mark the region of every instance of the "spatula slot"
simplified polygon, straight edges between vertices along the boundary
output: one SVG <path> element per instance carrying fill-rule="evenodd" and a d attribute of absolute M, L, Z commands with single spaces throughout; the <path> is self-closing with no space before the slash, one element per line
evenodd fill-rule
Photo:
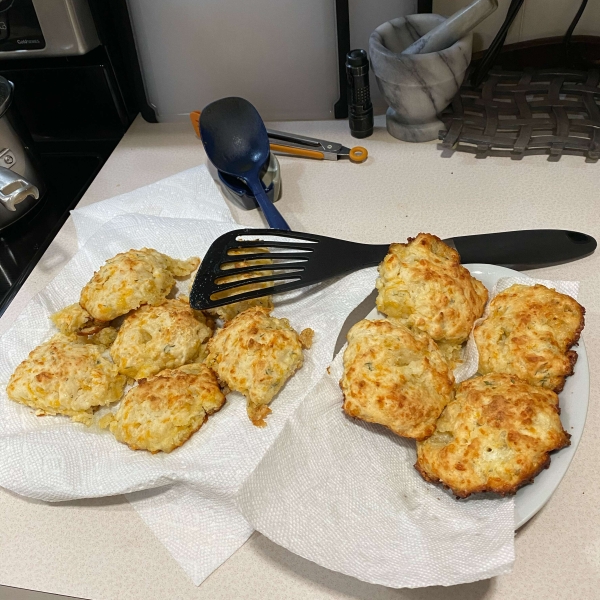
<path fill-rule="evenodd" d="M 305 244 L 301 242 L 290 241 L 288 242 L 267 242 L 263 240 L 258 240 L 255 242 L 244 242 L 227 248 L 227 255 L 244 256 L 244 250 L 255 248 L 263 248 L 270 252 L 272 248 L 277 248 L 279 252 L 294 251 L 300 251 L 311 252 L 316 249 L 317 244 Z"/>
<path fill-rule="evenodd" d="M 281 242 L 286 243 L 299 243 L 314 244 L 319 243 L 318 236 L 310 234 L 304 234 L 300 235 L 296 232 L 285 231 L 280 234 L 273 233 L 273 230 L 256 230 L 252 233 L 244 234 L 239 234 L 235 236 L 235 241 L 240 242 L 245 246 L 252 244 L 265 244 L 269 245 Z"/>
<path fill-rule="evenodd" d="M 267 293 L 278 293 L 290 289 L 295 289 L 287 287 L 301 280 L 301 277 L 294 277 L 286 274 L 277 276 L 256 278 L 254 279 L 219 285 L 219 291 L 212 293 L 209 297 L 211 301 L 221 301 L 219 305 L 235 302 L 242 300 L 264 296 L 266 287 L 272 289 Z M 227 300 L 227 302 L 222 301 Z"/>
<path fill-rule="evenodd" d="M 259 260 L 264 264 L 271 264 L 271 261 L 295 261 L 293 262 L 301 261 L 305 262 L 309 260 L 311 255 L 310 253 L 278 253 L 249 254 L 244 256 L 243 260 L 244 263 L 256 264 L 260 264 Z M 236 260 L 235 262 L 226 260 L 224 256 L 223 262 L 220 263 L 220 269 L 225 270 L 236 267 L 229 267 L 226 265 L 234 265 L 243 261 Z"/>
<path fill-rule="evenodd" d="M 273 271 L 282 271 L 291 273 L 304 271 L 304 267 L 292 267 L 285 265 L 258 265 L 228 270 L 223 271 L 223 276 L 219 276 L 214 279 L 214 284 L 219 285 L 231 282 L 236 282 L 240 285 L 257 282 L 258 279 L 263 277 L 263 272 L 265 277 L 271 276 Z M 248 276 L 240 280 L 240 275 L 248 274 Z"/>

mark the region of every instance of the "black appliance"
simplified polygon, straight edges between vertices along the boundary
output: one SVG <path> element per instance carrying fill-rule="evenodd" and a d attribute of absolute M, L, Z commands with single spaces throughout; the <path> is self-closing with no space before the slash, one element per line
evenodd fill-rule
<path fill-rule="evenodd" d="M 0 231 L 0 314 L 2 314 L 84 193 L 124 134 L 140 109 L 147 120 L 156 121 L 152 110 L 147 106 L 125 0 L 0 0 L 0 74 L 14 84 L 14 105 L 29 131 L 47 189 L 37 206 L 16 223 Z M 52 18 L 56 18 L 63 3 L 68 6 L 69 21 L 60 30 L 62 37 L 67 27 L 80 28 L 69 52 L 66 40 L 58 41 L 49 16 L 44 14 L 51 2 L 56 6 Z M 17 44 L 25 38 L 40 41 L 36 43 Z M 73 16 L 83 15 L 77 23 Z"/>

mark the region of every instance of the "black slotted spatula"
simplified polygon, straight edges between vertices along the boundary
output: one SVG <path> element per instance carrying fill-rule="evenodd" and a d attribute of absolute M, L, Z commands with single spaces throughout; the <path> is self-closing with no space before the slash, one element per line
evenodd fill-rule
<path fill-rule="evenodd" d="M 388 252 L 389 245 L 368 245 L 311 234 L 273 229 L 241 229 L 226 233 L 213 242 L 202 262 L 193 284 L 190 296 L 190 305 L 197 310 L 214 308 L 230 303 L 293 290 L 379 264 Z M 540 268 L 569 262 L 590 255 L 595 251 L 597 244 L 594 238 L 582 233 L 562 230 L 540 229 L 465 236 L 442 240 L 460 253 L 462 263 L 487 263 L 519 270 Z M 242 260 L 249 262 L 248 266 L 233 268 L 232 263 Z M 265 265 L 265 259 L 272 261 Z"/>

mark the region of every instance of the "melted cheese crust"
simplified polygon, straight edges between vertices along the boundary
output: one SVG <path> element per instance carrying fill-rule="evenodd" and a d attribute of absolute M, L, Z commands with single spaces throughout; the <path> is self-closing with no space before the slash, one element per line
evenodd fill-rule
<path fill-rule="evenodd" d="M 206 318 L 201 312 L 192 310 L 186 298 L 168 299 L 159 306 L 143 306 L 126 317 L 110 350 L 111 355 L 120 372 L 132 378 L 137 379 L 151 376 L 165 369 L 173 369 L 194 361 L 202 360 L 204 345 L 212 334 L 212 328 Z"/>
<path fill-rule="evenodd" d="M 482 315 L 488 296 L 485 286 L 471 275 L 467 269 L 460 264 L 460 257 L 456 251 L 445 244 L 437 236 L 422 233 L 405 244 L 392 244 L 387 255 L 379 266 L 379 276 L 376 283 L 378 294 L 376 304 L 379 311 L 403 324 L 427 332 L 435 341 L 458 346 L 466 341 L 476 319 Z M 449 347 L 448 354 L 453 355 L 453 350 Z"/>
<path fill-rule="evenodd" d="M 495 492 L 502 495 L 513 494 L 523 485 L 532 482 L 534 477 L 550 463 L 550 452 L 569 445 L 569 436 L 563 429 L 559 418 L 558 398 L 554 392 L 530 385 L 513 376 L 502 374 L 490 374 L 467 380 L 458 386 L 455 399 L 448 404 L 437 423 L 435 434 L 424 441 L 418 442 L 416 468 L 428 482 L 441 482 L 451 489 L 456 496 L 463 498 L 477 492 Z"/>
<path fill-rule="evenodd" d="M 494 372 L 512 374 L 531 384 L 541 386 L 559 392 L 563 389 L 566 377 L 572 375 L 578 354 L 569 348 L 578 341 L 584 325 L 584 309 L 572 298 L 541 285 L 530 286 L 515 284 L 495 297 L 490 303 L 488 318 L 475 328 L 474 336 L 479 352 L 479 372 L 483 374 Z"/>
<path fill-rule="evenodd" d="M 128 392 L 114 415 L 108 415 L 102 419 L 101 426 L 108 427 L 117 440 L 128 445 L 132 450 L 145 450 L 155 453 L 160 451 L 168 453 L 185 443 L 204 423 L 210 415 L 220 409 L 226 401 L 220 389 L 215 375 L 205 365 L 193 364 L 170 370 L 165 370 L 150 378 L 142 380 Z"/>
<path fill-rule="evenodd" d="M 8 396 L 13 400 L 34 408 L 37 415 L 67 415 L 76 421 L 90 424 L 94 410 L 101 406 L 110 404 L 120 399 L 126 382 L 126 377 L 119 374 L 117 368 L 106 355 L 106 347 L 101 345 L 87 344 L 58 333 L 48 341 L 34 349 L 24 361 L 19 365 L 11 377 L 7 389 Z"/>
<path fill-rule="evenodd" d="M 344 410 L 348 415 L 365 421 L 382 424 L 400 436 L 422 439 L 433 433 L 436 421 L 452 397 L 453 375 L 434 341 L 425 333 L 410 330 L 403 325 L 396 325 L 386 320 L 371 321 L 363 320 L 352 327 L 347 336 L 348 346 L 344 354 L 344 374 L 340 383 L 344 396 Z"/>
<path fill-rule="evenodd" d="M 174 259 L 153 249 L 143 248 L 121 253 L 110 259 L 96 272 L 81 292 L 80 303 L 94 318 L 103 321 L 110 321 L 135 309 L 144 304 L 156 306 L 162 304 L 175 283 L 174 277 L 182 277 L 188 275 L 198 267 L 200 260 L 196 256 L 185 261 Z"/>
<path fill-rule="evenodd" d="M 288 380 L 303 363 L 303 343 L 313 338 L 306 329 L 300 335 L 292 328 L 287 319 L 280 319 L 270 316 L 271 309 L 264 307 L 253 307 L 241 313 L 228 323 L 211 338 L 208 344 L 209 353 L 206 362 L 216 373 L 220 381 L 230 388 L 243 394 L 247 400 L 247 410 L 250 420 L 257 426 L 265 426 L 265 418 L 271 411 L 267 406 Z"/>

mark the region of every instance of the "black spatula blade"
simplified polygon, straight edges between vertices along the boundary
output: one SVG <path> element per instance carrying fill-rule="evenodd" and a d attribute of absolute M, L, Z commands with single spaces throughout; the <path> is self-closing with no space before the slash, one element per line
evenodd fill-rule
<path fill-rule="evenodd" d="M 389 245 L 378 246 L 362 244 L 311 234 L 273 229 L 243 229 L 226 233 L 213 242 L 203 261 L 194 281 L 190 295 L 190 305 L 197 310 L 214 308 L 235 302 L 293 290 L 320 282 L 333 277 L 340 276 L 367 267 L 379 264 L 388 251 Z M 246 267 L 229 269 L 222 266 L 241 261 L 271 260 L 271 264 L 252 264 Z M 251 279 L 232 281 L 236 276 L 249 275 L 254 272 L 267 273 Z M 250 284 L 264 284 L 256 289 L 247 290 Z M 245 290 L 232 296 L 227 295 L 244 286 Z M 269 252 L 253 252 L 253 248 L 266 249 Z M 235 254 L 241 251 L 245 254 Z"/>

